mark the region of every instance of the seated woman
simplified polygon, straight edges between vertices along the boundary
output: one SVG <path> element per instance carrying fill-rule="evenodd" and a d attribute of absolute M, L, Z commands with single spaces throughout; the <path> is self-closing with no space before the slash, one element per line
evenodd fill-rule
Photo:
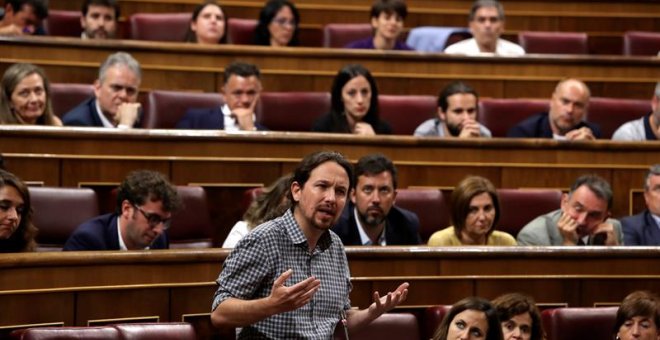
<path fill-rule="evenodd" d="M 503 338 L 498 317 L 496 311 L 489 301 L 478 297 L 468 297 L 454 304 L 436 330 L 432 340 L 476 339 L 493 340 L 502 340 Z"/>
<path fill-rule="evenodd" d="M 226 43 L 227 19 L 221 7 L 213 0 L 206 0 L 201 4 L 196 6 L 192 13 L 190 25 L 186 34 L 185 41 L 202 44 L 217 44 Z"/>
<path fill-rule="evenodd" d="M 334 79 L 331 91 L 331 111 L 317 120 L 312 127 L 312 131 L 321 132 L 352 133 L 362 135 L 391 134 L 391 127 L 385 122 L 379 119 L 378 110 L 378 91 L 375 80 L 367 69 L 360 65 L 355 64 L 346 66 L 340 70 Z"/>
<path fill-rule="evenodd" d="M 37 233 L 37 229 L 32 223 L 32 212 L 29 192 L 26 185 L 15 175 L 4 170 L 0 170 L 0 253 L 19 252 L 25 252 L 34 251 L 36 247 L 36 243 L 34 239 Z"/>
<path fill-rule="evenodd" d="M 526 340 L 540 340 L 544 339 L 544 332 L 542 326 L 540 313 L 534 300 L 530 297 L 526 295 L 518 293 L 510 293 L 499 296 L 492 301 L 500 321 L 504 340 L 515 340 L 519 339 Z"/>
<path fill-rule="evenodd" d="M 61 120 L 52 112 L 50 86 L 48 80 L 43 69 L 32 64 L 26 63 L 17 63 L 7 68 L 0 82 L 0 124 L 18 124 L 39 125 L 62 126 Z"/>
<path fill-rule="evenodd" d="M 495 187 L 488 179 L 478 176 L 469 176 L 460 182 L 452 194 L 452 208 L 451 215 L 454 225 L 434 233 L 430 238 L 428 244 L 430 246 L 455 246 L 468 245 L 511 246 L 516 245 L 515 239 L 507 233 L 494 230 L 500 215 L 499 199 Z"/>
<path fill-rule="evenodd" d="M 261 10 L 258 24 L 255 31 L 254 44 L 258 45 L 278 47 L 293 46 L 299 46 L 298 33 L 298 29 L 300 18 L 298 11 L 292 2 L 285 0 L 269 0 Z"/>
<path fill-rule="evenodd" d="M 377 0 L 372 6 L 370 15 L 373 32 L 373 37 L 351 42 L 345 48 L 364 49 L 393 50 L 414 50 L 403 42 L 398 40 L 403 30 L 404 21 L 407 15 L 407 7 L 404 1 L 400 0 Z"/>
<path fill-rule="evenodd" d="M 616 320 L 613 332 L 614 338 L 618 340 L 656 340 L 660 339 L 660 299 L 656 294 L 646 291 L 635 291 L 624 298 L 617 312 Z"/>
<path fill-rule="evenodd" d="M 281 177 L 259 194 L 249 207 L 243 216 L 243 221 L 238 221 L 232 228 L 229 234 L 223 243 L 222 248 L 234 248 L 239 241 L 257 226 L 267 221 L 283 215 L 290 206 L 288 195 L 290 189 L 291 179 L 291 174 Z"/>

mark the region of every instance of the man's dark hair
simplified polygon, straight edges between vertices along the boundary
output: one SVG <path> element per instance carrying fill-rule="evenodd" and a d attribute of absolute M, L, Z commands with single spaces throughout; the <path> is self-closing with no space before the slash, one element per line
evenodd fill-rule
<path fill-rule="evenodd" d="M 223 84 L 227 84 L 228 81 L 232 74 L 233 75 L 243 77 L 247 77 L 254 76 L 258 79 L 261 79 L 261 74 L 259 69 L 257 65 L 241 62 L 233 62 L 228 65 L 225 68 L 223 76 Z"/>
<path fill-rule="evenodd" d="M 473 88 L 466 84 L 460 81 L 456 81 L 449 84 L 444 88 L 441 91 L 438 96 L 438 106 L 443 110 L 441 111 L 446 112 L 448 108 L 448 97 L 449 97 L 455 94 L 470 94 L 474 95 L 478 103 L 479 98 L 478 93 Z"/>
<path fill-rule="evenodd" d="M 489 7 L 495 7 L 498 12 L 498 16 L 501 21 L 505 21 L 504 10 L 502 4 L 496 0 L 476 0 L 473 4 L 470 11 L 468 19 L 470 22 L 475 19 L 476 13 L 479 9 L 484 7 L 488 8 Z"/>
<path fill-rule="evenodd" d="M 7 4 L 11 5 L 13 12 L 16 13 L 21 11 L 24 5 L 28 5 L 32 7 L 37 18 L 40 20 L 46 19 L 48 16 L 48 8 L 46 2 L 43 0 L 5 0 L 5 7 Z"/>
<path fill-rule="evenodd" d="M 396 13 L 401 19 L 405 19 L 407 15 L 407 7 L 404 1 L 400 0 L 376 0 L 372 6 L 370 16 L 371 18 L 375 18 L 379 17 L 382 12 L 389 14 Z"/>
<path fill-rule="evenodd" d="M 85 0 L 82 5 L 81 11 L 84 18 L 87 14 L 90 6 L 94 5 L 96 6 L 109 7 L 114 9 L 115 13 L 115 20 L 118 21 L 120 14 L 120 8 L 116 0 Z"/>
<path fill-rule="evenodd" d="M 376 175 L 386 171 L 390 172 L 392 179 L 394 189 L 397 189 L 397 170 L 392 161 L 382 154 L 378 153 L 367 155 L 359 159 L 357 164 L 355 167 L 354 183 L 358 183 L 358 178 L 363 175 Z"/>
<path fill-rule="evenodd" d="M 163 211 L 172 212 L 178 210 L 181 205 L 181 201 L 176 190 L 163 175 L 158 172 L 147 170 L 138 170 L 130 173 L 121 184 L 118 190 L 117 200 L 116 213 L 121 214 L 122 201 L 126 200 L 132 204 L 138 206 L 144 205 L 147 200 L 152 201 L 162 201 Z"/>
<path fill-rule="evenodd" d="M 350 162 L 344 158 L 344 156 L 337 152 L 331 151 L 320 151 L 306 156 L 300 163 L 293 173 L 290 184 L 297 182 L 300 187 L 303 187 L 309 178 L 313 170 L 322 164 L 329 161 L 335 162 L 339 165 L 346 171 L 349 181 L 349 186 L 348 191 L 354 188 L 353 172 L 353 168 Z M 292 206 L 297 205 L 297 202 L 293 199 L 293 195 L 289 191 L 288 196 Z"/>
<path fill-rule="evenodd" d="M 569 197 L 580 187 L 584 185 L 593 193 L 599 198 L 606 201 L 608 210 L 610 210 L 612 206 L 613 202 L 613 193 L 610 184 L 603 178 L 597 175 L 593 174 L 590 174 L 581 176 L 575 181 L 571 187 L 569 193 Z"/>

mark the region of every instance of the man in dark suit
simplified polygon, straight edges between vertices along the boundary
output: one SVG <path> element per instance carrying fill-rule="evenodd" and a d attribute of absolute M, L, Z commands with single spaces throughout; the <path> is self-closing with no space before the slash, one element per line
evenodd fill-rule
<path fill-rule="evenodd" d="M 152 249 L 167 249 L 169 245 L 167 236 L 165 232 L 169 227 L 172 213 L 180 207 L 180 200 L 176 190 L 160 173 L 147 170 L 139 170 L 130 173 L 119 187 L 116 212 L 96 217 L 80 225 L 67 241 L 63 250 L 129 250 Z"/>
<path fill-rule="evenodd" d="M 397 180 L 397 171 L 392 162 L 382 154 L 372 154 L 363 157 L 359 160 L 355 169 L 355 180 L 356 186 L 351 195 L 351 201 L 343 211 L 341 217 L 332 229 L 341 239 L 344 245 L 416 245 L 421 243 L 421 238 L 419 234 L 420 224 L 417 215 L 410 211 L 394 206 L 396 196 Z"/>
<path fill-rule="evenodd" d="M 224 84 L 222 88 L 225 103 L 222 107 L 189 109 L 184 116 L 178 123 L 176 127 L 182 129 L 218 129 L 228 131 L 245 131 L 266 130 L 266 128 L 256 123 L 255 108 L 259 100 L 262 88 L 259 68 L 255 65 L 239 62 L 233 62 L 226 67 L 224 73 Z"/>
<path fill-rule="evenodd" d="M 644 196 L 647 209 L 641 213 L 633 216 L 626 217 L 621 220 L 624 236 L 624 245 L 660 246 L 660 164 L 655 164 L 650 169 L 646 177 Z"/>
<path fill-rule="evenodd" d="M 130 54 L 123 52 L 118 52 L 109 56 L 100 67 L 99 77 L 94 83 L 94 97 L 88 99 L 83 102 L 64 115 L 62 120 L 65 126 L 78 126 L 116 128 L 131 128 L 139 126 L 141 106 L 137 101 L 141 76 L 140 64 Z"/>
<path fill-rule="evenodd" d="M 558 140 L 592 140 L 597 138 L 601 138 L 601 131 L 597 125 L 584 121 L 588 108 L 590 95 L 590 91 L 586 84 L 579 80 L 575 79 L 567 79 L 559 82 L 554 91 L 550 103 L 550 110 L 533 116 L 519 123 L 508 131 L 507 137 L 522 138 L 552 138 Z"/>

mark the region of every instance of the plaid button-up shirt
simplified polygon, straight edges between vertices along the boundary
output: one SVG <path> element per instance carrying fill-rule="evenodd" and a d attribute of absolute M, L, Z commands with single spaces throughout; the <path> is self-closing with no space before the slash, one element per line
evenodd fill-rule
<path fill-rule="evenodd" d="M 293 217 L 291 209 L 281 217 L 265 223 L 259 226 L 238 243 L 223 265 L 223 269 L 217 281 L 219 287 L 215 294 L 212 308 L 214 309 L 227 298 L 235 298 L 249 300 L 263 298 L 270 295 L 274 280 L 290 268 L 294 272 L 285 285 L 290 286 L 313 276 L 320 280 L 321 286 L 309 303 L 296 310 L 271 316 L 261 321 L 243 328 L 239 334 L 238 339 L 260 339 L 264 338 L 277 339 L 330 339 L 342 311 L 350 308 L 349 294 L 351 289 L 350 276 L 346 257 L 341 240 L 334 232 L 329 231 L 323 234 L 313 252 L 309 253 L 307 240 Z"/>

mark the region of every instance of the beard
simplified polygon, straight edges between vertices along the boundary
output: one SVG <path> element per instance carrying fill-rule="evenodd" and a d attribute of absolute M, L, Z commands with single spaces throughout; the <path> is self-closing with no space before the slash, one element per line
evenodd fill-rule
<path fill-rule="evenodd" d="M 358 211 L 358 216 L 360 220 L 361 223 L 366 226 L 372 227 L 376 227 L 383 223 L 385 221 L 386 217 L 386 216 L 382 210 L 382 209 L 378 208 L 379 213 L 381 214 L 373 215 L 369 214 L 369 210 L 368 208 L 367 213 L 363 214 Z M 371 208 L 372 210 L 376 208 Z"/>
<path fill-rule="evenodd" d="M 458 137 L 460 134 L 462 129 L 460 126 L 451 124 L 447 122 L 446 121 L 446 125 L 449 132 L 451 136 L 456 137 Z"/>

